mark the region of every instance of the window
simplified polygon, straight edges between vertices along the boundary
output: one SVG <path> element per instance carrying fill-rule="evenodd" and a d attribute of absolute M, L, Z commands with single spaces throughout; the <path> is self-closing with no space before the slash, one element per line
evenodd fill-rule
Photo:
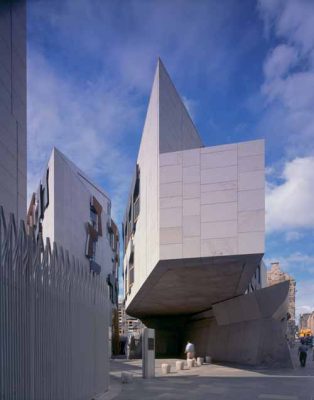
<path fill-rule="evenodd" d="M 256 271 L 257 275 L 257 281 L 260 285 L 261 283 L 261 269 L 260 264 L 257 269 L 257 273 Z"/>
<path fill-rule="evenodd" d="M 97 230 L 98 226 L 98 216 L 96 212 L 96 211 L 93 206 L 91 206 L 90 211 L 90 217 L 91 223 L 93 227 L 93 228 Z"/>
<path fill-rule="evenodd" d="M 138 164 L 136 167 L 136 178 L 134 186 L 133 195 L 133 214 L 134 224 L 137 220 L 139 215 L 140 209 L 140 172 Z"/>
<path fill-rule="evenodd" d="M 132 264 L 130 264 L 129 277 L 129 289 L 130 289 L 134 282 L 134 265 Z"/>
<path fill-rule="evenodd" d="M 91 259 L 94 260 L 95 260 L 97 245 L 97 241 L 93 241 L 92 244 L 92 255 Z"/>

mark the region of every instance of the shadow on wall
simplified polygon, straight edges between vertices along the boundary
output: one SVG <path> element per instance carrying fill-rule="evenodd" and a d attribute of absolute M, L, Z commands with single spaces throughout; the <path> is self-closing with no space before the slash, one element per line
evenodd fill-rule
<path fill-rule="evenodd" d="M 184 348 L 188 339 L 195 344 L 197 356 L 211 356 L 214 361 L 233 363 L 254 366 L 266 366 L 274 368 L 293 368 L 289 347 L 285 336 L 287 323 L 289 281 L 266 288 L 213 305 L 212 317 L 205 317 L 203 313 L 190 316 L 177 316 L 146 319 L 144 322 L 147 326 L 156 329 L 156 357 L 184 357 Z"/>
<path fill-rule="evenodd" d="M 186 326 L 186 338 L 195 342 L 197 355 L 210 355 L 215 361 L 232 362 L 254 366 L 266 366 L 274 368 L 293 368 L 290 351 L 286 338 L 289 282 L 287 281 L 273 286 L 258 290 L 252 293 L 234 298 L 217 304 L 213 306 L 213 319 L 202 319 L 192 322 Z"/>

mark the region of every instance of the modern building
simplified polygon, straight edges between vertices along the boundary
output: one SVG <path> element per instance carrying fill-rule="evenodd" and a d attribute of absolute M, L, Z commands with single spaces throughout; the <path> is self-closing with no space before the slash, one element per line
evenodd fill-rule
<path fill-rule="evenodd" d="M 253 278 L 262 280 L 259 270 L 264 252 L 265 211 L 264 141 L 260 140 L 209 147 L 205 147 L 163 64 L 159 59 L 156 71 L 123 225 L 125 294 L 126 313 L 140 319 L 147 326 L 156 329 L 156 350 L 159 355 L 178 355 L 183 352 L 185 340 L 194 340 L 198 354 L 208 354 L 217 360 L 256 364 L 286 364 L 291 362 L 289 352 L 283 336 L 285 313 L 281 313 L 287 304 L 288 288 L 286 283 L 252 292 L 245 295 Z"/>
<path fill-rule="evenodd" d="M 295 304 L 296 298 L 296 282 L 294 278 L 290 275 L 286 273 L 281 270 L 279 262 L 272 262 L 271 267 L 267 272 L 267 280 L 268 286 L 276 285 L 281 282 L 288 281 L 289 283 L 289 294 L 288 311 L 290 318 L 287 325 L 287 337 L 289 341 L 294 342 L 295 338 L 296 330 L 296 308 Z"/>
<path fill-rule="evenodd" d="M 0 4 L 0 205 L 3 206 L 6 213 L 14 213 L 18 219 L 26 217 L 26 198 L 27 194 L 26 185 L 27 166 L 26 155 L 27 142 L 26 135 L 27 124 L 26 109 L 26 1 L 1 1 Z"/>
<path fill-rule="evenodd" d="M 34 229 L 36 237 L 42 236 L 45 241 L 48 237 L 52 243 L 56 242 L 73 255 L 89 270 L 96 274 L 102 274 L 108 281 L 112 313 L 111 335 L 113 348 L 118 340 L 118 320 L 117 316 L 118 300 L 119 243 L 119 231 L 111 216 L 111 201 L 109 197 L 100 187 L 95 184 L 60 151 L 54 148 L 36 193 L 32 194 L 27 216 L 27 227 Z"/>

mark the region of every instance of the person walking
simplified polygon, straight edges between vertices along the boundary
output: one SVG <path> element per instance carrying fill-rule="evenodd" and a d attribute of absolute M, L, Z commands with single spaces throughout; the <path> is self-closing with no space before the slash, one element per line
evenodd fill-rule
<path fill-rule="evenodd" d="M 307 355 L 307 351 L 308 349 L 305 343 L 304 339 L 301 339 L 301 343 L 298 349 L 299 358 L 301 367 L 305 367 L 306 363 Z"/>
<path fill-rule="evenodd" d="M 188 340 L 185 350 L 186 355 L 187 353 L 187 359 L 195 359 L 195 349 L 194 344 L 193 344 L 189 341 Z"/>

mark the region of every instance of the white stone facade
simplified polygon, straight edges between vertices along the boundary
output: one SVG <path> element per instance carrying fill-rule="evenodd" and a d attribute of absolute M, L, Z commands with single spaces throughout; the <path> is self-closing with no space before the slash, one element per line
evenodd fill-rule
<path fill-rule="evenodd" d="M 44 240 L 50 238 L 51 243 L 55 242 L 77 258 L 88 269 L 96 267 L 101 269 L 101 274 L 108 279 L 112 304 L 117 309 L 118 297 L 119 240 L 119 232 L 111 217 L 111 200 L 103 190 L 97 186 L 65 156 L 58 150 L 54 148 L 44 173 L 37 193 L 33 195 L 29 208 L 27 220 L 29 226 L 35 229 L 36 235 L 41 234 Z M 99 203 L 101 211 L 98 216 L 92 210 L 93 198 Z M 92 239 L 88 228 L 93 226 L 92 231 L 97 235 Z M 92 248 L 92 254 L 87 253 Z M 88 242 L 93 239 L 93 243 Z"/>
<path fill-rule="evenodd" d="M 102 267 L 102 272 L 105 276 L 112 272 L 112 262 L 113 252 L 110 245 L 110 235 L 108 229 L 111 222 L 111 202 L 108 195 L 85 176 L 85 174 L 81 171 L 56 148 L 53 151 L 47 166 L 49 170 L 48 186 L 49 190 L 49 204 L 44 212 L 44 217 L 42 221 L 42 230 L 43 238 L 49 237 L 52 242 L 55 241 L 78 258 L 88 266 L 89 262 L 86 256 L 86 243 L 87 237 L 86 228 L 86 224 L 90 222 L 91 217 L 90 208 L 91 196 L 95 196 L 102 207 L 101 220 L 103 233 L 98 239 L 96 244 L 95 261 Z"/>
<path fill-rule="evenodd" d="M 199 135 L 191 119 L 162 63 L 159 60 L 155 76 L 149 103 L 135 172 L 124 220 L 124 266 L 126 307 L 131 313 L 138 307 L 145 308 L 145 313 L 153 309 L 163 293 L 172 298 L 168 308 L 169 313 L 175 302 L 174 297 L 182 298 L 181 290 L 192 295 L 194 284 L 201 279 L 203 301 L 195 302 L 193 310 L 211 305 L 211 301 L 221 300 L 227 296 L 238 295 L 245 292 L 260 262 L 264 252 L 265 222 L 265 199 L 264 141 L 260 140 L 210 147 L 203 146 Z M 208 278 L 208 286 L 217 279 L 223 290 L 209 299 L 205 283 Z M 223 277 L 230 265 L 230 281 L 226 286 Z M 225 272 L 217 269 L 221 259 L 224 263 Z M 182 284 L 173 285 L 173 278 Z M 166 310 L 166 300 L 161 303 Z M 172 287 L 172 292 L 167 291 L 167 287 Z"/>
<path fill-rule="evenodd" d="M 26 131 L 27 127 L 26 116 L 26 6 L 25 1 L 11 2 L 2 1 L 0 5 L 0 205 L 3 206 L 6 213 L 14 213 L 18 220 L 26 217 L 26 189 L 27 161 L 26 154 L 27 142 Z"/>
<path fill-rule="evenodd" d="M 171 153 L 160 154 L 159 165 L 160 176 L 159 191 L 160 217 L 160 259 L 173 259 L 259 253 L 264 253 L 265 212 L 264 197 L 264 140 L 220 146 L 201 148 Z"/>

